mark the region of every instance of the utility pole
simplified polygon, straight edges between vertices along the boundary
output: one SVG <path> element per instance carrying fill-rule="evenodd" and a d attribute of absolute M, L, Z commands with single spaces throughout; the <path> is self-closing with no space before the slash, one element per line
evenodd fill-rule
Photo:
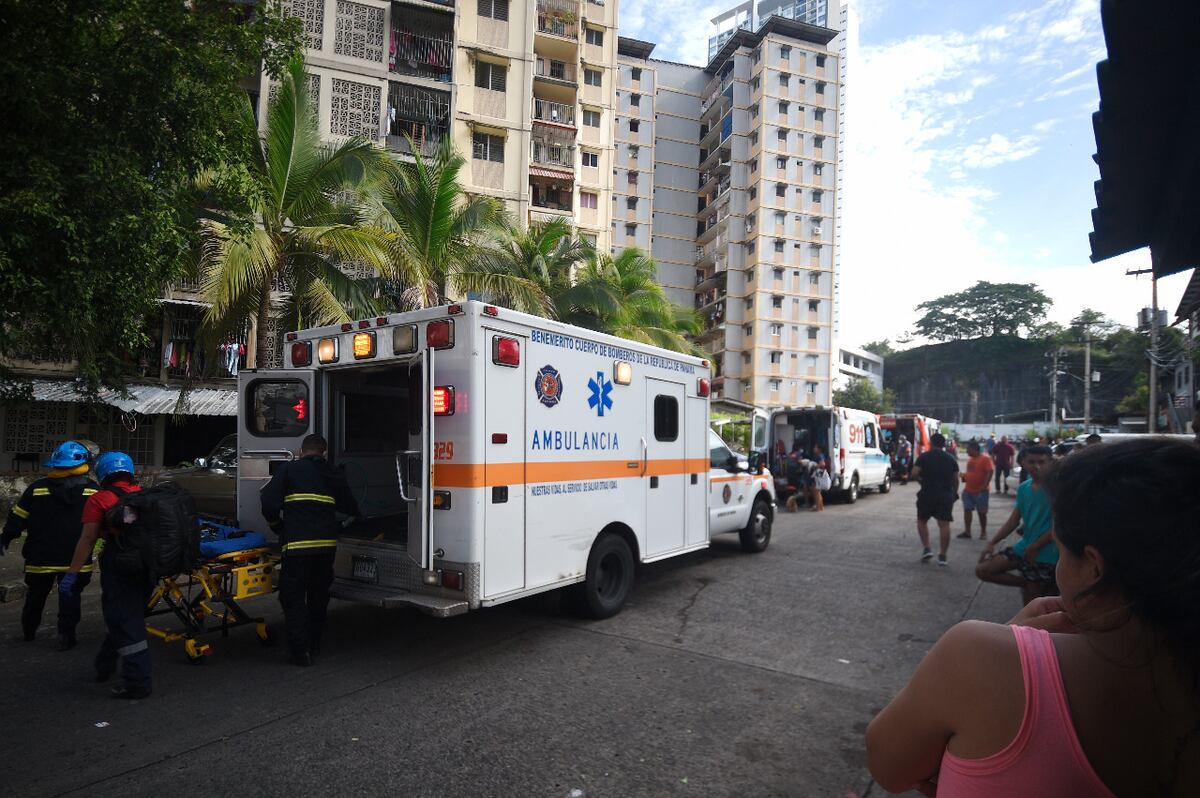
<path fill-rule="evenodd" d="M 1090 411 L 1090 397 L 1092 376 L 1091 371 L 1091 330 L 1089 324 L 1085 333 L 1085 354 L 1084 377 L 1083 410 L 1083 429 L 1085 434 L 1089 433 Z"/>
<path fill-rule="evenodd" d="M 1057 390 L 1058 360 L 1060 351 L 1057 347 L 1053 353 L 1053 364 L 1051 372 L 1050 397 L 1050 424 L 1057 424 Z"/>
<path fill-rule="evenodd" d="M 1152 309 L 1150 325 L 1150 353 L 1148 427 L 1148 432 L 1152 434 L 1157 432 L 1157 367 L 1156 363 L 1158 335 L 1158 316 L 1156 276 L 1152 271 L 1151 275 L 1152 293 Z"/>

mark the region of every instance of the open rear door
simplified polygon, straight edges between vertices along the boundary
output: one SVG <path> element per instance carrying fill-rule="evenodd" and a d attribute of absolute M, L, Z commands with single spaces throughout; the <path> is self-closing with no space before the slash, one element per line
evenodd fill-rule
<path fill-rule="evenodd" d="M 433 462 L 432 452 L 435 412 L 433 397 L 434 349 L 428 349 L 412 362 L 410 369 L 420 371 L 420 393 L 412 399 L 418 404 L 414 410 L 420 414 L 420 449 L 396 452 L 397 475 L 402 497 L 410 505 L 407 541 L 407 555 L 424 570 L 433 568 L 432 531 Z"/>
<path fill-rule="evenodd" d="M 272 535 L 262 515 L 259 494 L 281 463 L 293 460 L 305 435 L 320 431 L 315 369 L 260 369 L 251 371 L 241 370 L 238 375 L 237 521 L 242 528 Z"/>

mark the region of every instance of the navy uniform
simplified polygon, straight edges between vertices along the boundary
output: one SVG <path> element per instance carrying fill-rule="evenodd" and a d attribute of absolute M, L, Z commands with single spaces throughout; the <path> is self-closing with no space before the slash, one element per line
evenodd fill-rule
<path fill-rule="evenodd" d="M 318 650 L 326 616 L 339 528 L 336 512 L 357 516 L 359 512 L 357 503 L 343 476 L 329 465 L 323 456 L 306 451 L 302 457 L 281 466 L 260 494 L 263 516 L 279 536 L 283 555 L 279 585 L 280 600 L 285 614 L 287 644 L 291 662 L 306 666 Z"/>
<path fill-rule="evenodd" d="M 99 487 L 88 475 L 89 454 L 84 446 L 73 440 L 59 446 L 46 464 L 50 469 L 49 475 L 32 483 L 12 507 L 0 536 L 0 553 L 23 534 L 27 536 L 22 551 L 25 562 L 25 581 L 27 588 L 21 619 L 24 640 L 34 641 L 49 593 L 67 572 L 80 537 L 82 509 L 88 499 Z M 60 651 L 74 647 L 76 628 L 81 618 L 81 593 L 90 580 L 93 567 L 89 557 L 69 591 L 60 591 L 57 624 Z"/>

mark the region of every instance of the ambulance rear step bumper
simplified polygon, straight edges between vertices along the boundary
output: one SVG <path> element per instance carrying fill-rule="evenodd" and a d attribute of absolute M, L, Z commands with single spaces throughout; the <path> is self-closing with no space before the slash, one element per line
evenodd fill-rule
<path fill-rule="evenodd" d="M 385 608 L 412 607 L 434 617 L 450 617 L 467 613 L 470 606 L 466 600 L 416 594 L 401 589 L 372 586 L 339 579 L 334 581 L 330 591 L 332 596 L 336 598 Z"/>

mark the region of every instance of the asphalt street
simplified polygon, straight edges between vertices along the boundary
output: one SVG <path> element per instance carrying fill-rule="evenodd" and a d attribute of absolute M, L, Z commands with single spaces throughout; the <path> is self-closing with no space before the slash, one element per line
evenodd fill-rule
<path fill-rule="evenodd" d="M 466 796 L 585 798 L 640 796 L 881 796 L 865 767 L 864 730 L 942 632 L 964 617 L 1004 621 L 1020 607 L 1016 590 L 980 585 L 972 573 L 981 542 L 952 540 L 948 568 L 920 562 L 914 519 L 915 484 L 864 496 L 855 505 L 828 503 L 825 513 L 779 513 L 771 546 L 763 555 L 742 554 L 734 537 L 717 538 L 709 550 L 642 568 L 626 610 L 606 622 L 582 621 L 562 613 L 553 594 L 443 620 L 334 601 L 322 658 L 307 670 L 284 664 L 282 649 L 263 646 L 248 627 L 211 639 L 216 653 L 201 666 L 189 665 L 179 645 L 152 640 L 156 693 L 144 702 L 116 702 L 92 678 L 91 661 L 102 636 L 97 584 L 88 589 L 78 649 L 57 653 L 51 601 L 36 642 L 20 640 L 18 602 L 0 604 L 0 659 L 5 687 L 0 693 L 0 795 L 13 796 L 188 794 Z M 246 606 L 281 624 L 278 602 L 264 597 Z M 20 558 L 0 559 L 0 583 L 19 580 Z M 1012 508 L 1012 498 L 993 496 L 992 531 Z"/>

